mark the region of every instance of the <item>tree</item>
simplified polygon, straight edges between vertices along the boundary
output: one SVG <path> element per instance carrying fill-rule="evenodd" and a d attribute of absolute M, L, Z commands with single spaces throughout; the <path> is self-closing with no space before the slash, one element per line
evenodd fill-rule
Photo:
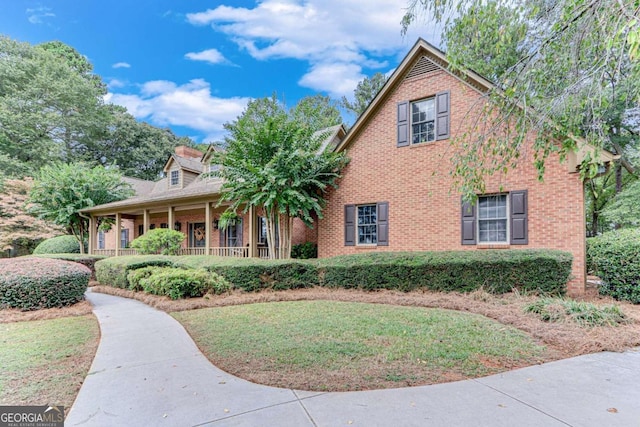
<path fill-rule="evenodd" d="M 602 210 L 602 216 L 611 223 L 624 227 L 636 227 L 640 226 L 640 180 L 636 180 L 616 196 L 612 203 Z"/>
<path fill-rule="evenodd" d="M 382 88 L 387 80 L 387 76 L 379 72 L 370 77 L 366 77 L 358 83 L 354 91 L 354 102 L 350 101 L 348 98 L 343 96 L 341 104 L 346 109 L 352 112 L 357 116 L 361 115 Z"/>
<path fill-rule="evenodd" d="M 4 252 L 8 250 L 19 255 L 30 253 L 41 240 L 64 234 L 64 229 L 51 222 L 39 219 L 28 213 L 28 195 L 34 180 L 28 179 L 8 179 L 3 182 L 0 192 L 0 250 Z"/>
<path fill-rule="evenodd" d="M 341 115 L 336 102 L 327 96 L 317 94 L 302 98 L 290 111 L 291 118 L 297 121 L 301 124 L 307 125 L 312 131 L 316 131 L 340 124 L 343 122 Z"/>
<path fill-rule="evenodd" d="M 293 218 L 300 218 L 310 227 L 316 216 L 322 218 L 322 209 L 326 203 L 324 196 L 329 187 L 335 187 L 341 171 L 348 161 L 344 153 L 318 152 L 323 138 L 313 138 L 313 128 L 303 123 L 314 122 L 313 118 L 302 121 L 286 111 L 282 104 L 274 97 L 252 100 L 242 115 L 232 122 L 224 124 L 229 134 L 224 151 L 214 152 L 212 163 L 221 164 L 219 175 L 224 178 L 221 201 L 231 201 L 229 211 L 248 210 L 253 207 L 261 207 L 265 213 L 267 224 L 267 241 L 270 248 L 269 258 L 290 258 Z"/>
<path fill-rule="evenodd" d="M 524 138 L 531 130 L 537 134 L 534 161 L 541 178 L 544 172 L 544 161 L 553 152 L 559 152 L 561 158 L 576 147 L 576 140 L 566 135 L 580 135 L 596 147 L 604 147 L 610 136 L 611 123 L 607 122 L 607 111 L 616 101 L 620 81 L 640 82 L 640 22 L 637 18 L 637 6 L 633 1 L 595 0 L 587 3 L 580 0 L 515 0 L 495 0 L 495 11 L 511 8 L 513 16 L 520 17 L 527 27 L 526 35 L 517 50 L 519 57 L 516 63 L 505 70 L 496 83 L 497 87 L 486 95 L 487 105 L 480 117 L 468 117 L 480 124 L 456 139 L 464 149 L 454 157 L 457 185 L 468 195 L 484 190 L 484 177 L 489 174 L 504 172 L 515 164 L 524 146 Z M 470 10 L 483 10 L 484 0 L 412 0 L 402 22 L 404 31 L 425 13 L 450 28 L 453 21 L 446 16 L 451 10 L 463 15 Z M 465 49 L 452 49 L 448 55 L 454 68 L 465 64 Z M 580 169 L 585 177 L 595 176 L 597 170 L 597 159 L 591 159 Z M 640 93 L 636 84 L 627 86 L 626 101 L 637 103 Z M 480 21 L 487 23 L 493 21 L 485 16 Z"/>
<path fill-rule="evenodd" d="M 54 223 L 64 228 L 68 234 L 73 234 L 79 242 L 83 254 L 84 252 L 84 241 L 88 238 L 89 226 L 89 218 L 79 212 L 83 209 L 124 199 L 131 196 L 133 192 L 128 184 L 122 181 L 120 173 L 115 169 L 100 166 L 90 167 L 82 163 L 58 164 L 44 166 L 40 171 L 29 194 L 29 201 L 33 205 L 30 210 L 40 218 Z"/>

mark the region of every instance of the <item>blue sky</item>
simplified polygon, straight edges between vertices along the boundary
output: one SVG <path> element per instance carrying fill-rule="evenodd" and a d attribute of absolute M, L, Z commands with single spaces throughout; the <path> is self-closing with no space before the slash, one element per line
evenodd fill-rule
<path fill-rule="evenodd" d="M 146 0 L 3 0 L 0 10 L 0 34 L 34 44 L 58 39 L 87 56 L 109 87 L 106 101 L 125 106 L 136 118 L 163 127 L 171 127 L 178 135 L 191 137 L 200 142 L 220 139 L 224 133 L 222 124 L 240 115 L 249 99 L 268 96 L 275 92 L 290 107 L 304 96 L 320 93 L 339 99 L 343 95 L 351 96 L 358 81 L 377 72 L 390 73 L 419 37 L 437 43 L 440 28 L 423 23 L 416 25 L 406 37 L 400 35 L 400 21 L 408 0 L 264 0 L 260 1 Z"/>

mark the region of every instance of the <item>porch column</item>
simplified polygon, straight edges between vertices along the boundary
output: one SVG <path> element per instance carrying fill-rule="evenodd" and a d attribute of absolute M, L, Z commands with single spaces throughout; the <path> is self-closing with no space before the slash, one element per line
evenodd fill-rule
<path fill-rule="evenodd" d="M 95 245 L 96 231 L 96 223 L 95 219 L 93 215 L 89 215 L 89 222 L 88 245 L 88 254 L 93 256 L 94 252 Z"/>
<path fill-rule="evenodd" d="M 249 211 L 249 252 L 248 256 L 252 258 L 258 257 L 257 242 L 257 223 L 256 210 L 255 206 L 252 206 Z"/>
<path fill-rule="evenodd" d="M 206 238 L 205 247 L 205 254 L 210 255 L 211 230 L 212 226 L 211 206 L 210 202 L 206 202 L 205 207 L 205 240 Z"/>
<path fill-rule="evenodd" d="M 174 225 L 175 219 L 175 211 L 174 207 L 170 206 L 168 208 L 168 227 L 173 230 L 175 229 Z"/>
<path fill-rule="evenodd" d="M 143 234 L 145 234 L 148 232 L 150 223 L 150 214 L 148 209 L 144 209 L 143 214 Z"/>
<path fill-rule="evenodd" d="M 115 255 L 116 257 L 120 255 L 121 243 L 121 215 L 120 213 L 116 213 L 115 224 L 115 231 L 116 229 L 115 236 L 116 241 L 115 248 Z"/>

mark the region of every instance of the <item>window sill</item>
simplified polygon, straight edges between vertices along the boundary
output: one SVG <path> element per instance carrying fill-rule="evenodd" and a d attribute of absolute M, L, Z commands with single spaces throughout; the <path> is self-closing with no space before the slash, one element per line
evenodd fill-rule
<path fill-rule="evenodd" d="M 425 142 L 417 143 L 413 143 L 408 146 L 411 148 L 416 148 L 428 146 L 434 146 L 436 143 L 435 139 L 434 141 Z"/>
<path fill-rule="evenodd" d="M 377 244 L 364 244 L 360 245 L 357 245 L 355 246 L 356 250 L 372 250 L 377 248 L 378 247 Z"/>
<path fill-rule="evenodd" d="M 477 244 L 476 247 L 478 249 L 510 249 L 510 244 L 504 243 L 500 244 L 496 243 L 497 244 L 491 244 L 483 243 L 481 244 Z"/>

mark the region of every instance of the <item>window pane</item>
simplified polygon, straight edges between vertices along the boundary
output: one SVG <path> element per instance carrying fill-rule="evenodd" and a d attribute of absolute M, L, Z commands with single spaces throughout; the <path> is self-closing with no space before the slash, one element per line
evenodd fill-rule
<path fill-rule="evenodd" d="M 481 196 L 478 200 L 478 236 L 479 242 L 484 243 L 496 242 L 507 243 L 507 195 L 496 195 L 494 196 Z"/>
<path fill-rule="evenodd" d="M 435 140 L 435 99 L 432 98 L 411 103 L 411 115 L 412 143 L 417 143 L 433 141 Z"/>
<path fill-rule="evenodd" d="M 358 225 L 357 229 L 358 237 L 358 244 L 377 244 L 377 209 L 375 205 L 365 205 L 363 206 L 358 206 L 358 216 L 357 221 Z"/>

